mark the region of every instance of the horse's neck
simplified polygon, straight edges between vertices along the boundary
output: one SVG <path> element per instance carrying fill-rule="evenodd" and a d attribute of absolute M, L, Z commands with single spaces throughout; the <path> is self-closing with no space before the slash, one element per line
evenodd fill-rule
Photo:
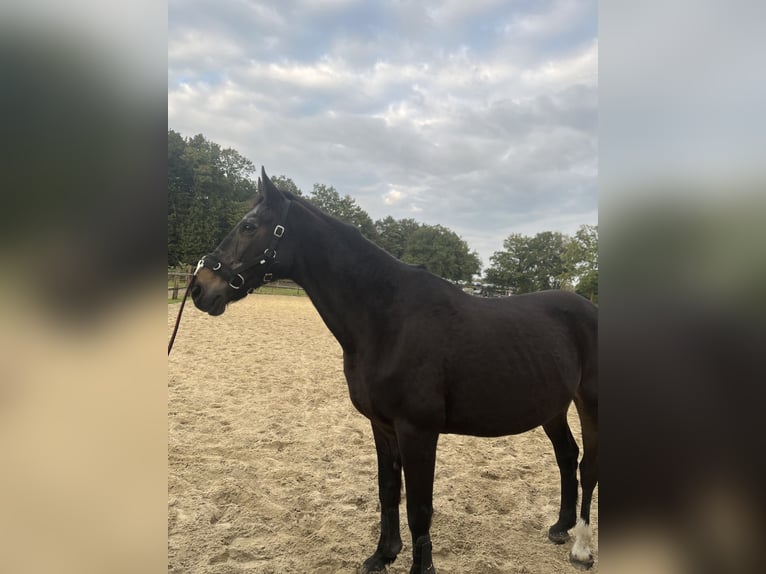
<path fill-rule="evenodd" d="M 316 233 L 307 233 L 294 265 L 293 277 L 306 291 L 323 320 L 345 351 L 351 351 L 359 347 L 362 341 L 384 327 L 388 310 L 387 302 L 393 297 L 396 274 L 401 272 L 399 263 L 386 253 L 358 235 L 342 228 L 338 222 L 325 218 Z"/>

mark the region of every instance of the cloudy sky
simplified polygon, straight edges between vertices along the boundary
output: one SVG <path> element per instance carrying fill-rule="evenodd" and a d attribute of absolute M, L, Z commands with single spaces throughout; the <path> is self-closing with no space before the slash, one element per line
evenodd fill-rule
<path fill-rule="evenodd" d="M 598 160 L 597 119 L 598 48 L 596 2 L 572 0 L 225 0 L 170 0 L 168 26 L 168 125 L 186 137 L 200 133 L 225 147 L 233 147 L 272 175 L 288 175 L 307 194 L 316 182 L 334 186 L 342 195 L 349 194 L 375 219 L 388 215 L 448 226 L 481 255 L 484 266 L 510 233 L 532 234 L 550 229 L 572 234 L 581 224 L 596 224 Z"/>

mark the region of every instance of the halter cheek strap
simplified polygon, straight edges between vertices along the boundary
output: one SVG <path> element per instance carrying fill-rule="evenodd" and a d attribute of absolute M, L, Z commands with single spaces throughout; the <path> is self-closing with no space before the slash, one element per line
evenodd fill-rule
<path fill-rule="evenodd" d="M 211 254 L 207 255 L 200 259 L 194 272 L 195 277 L 201 268 L 207 268 L 224 279 L 232 289 L 239 290 L 245 285 L 248 272 L 255 268 L 260 268 L 264 272 L 261 283 L 265 283 L 271 281 L 273 277 L 271 270 L 276 261 L 278 245 L 285 232 L 285 225 L 291 202 L 288 198 L 283 207 L 280 219 L 280 223 L 275 226 L 270 244 L 255 260 L 244 263 L 233 269 Z"/>

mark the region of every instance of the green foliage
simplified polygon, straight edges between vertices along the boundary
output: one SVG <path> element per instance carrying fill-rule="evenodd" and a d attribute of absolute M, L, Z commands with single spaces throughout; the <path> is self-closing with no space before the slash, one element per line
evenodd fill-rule
<path fill-rule="evenodd" d="M 432 273 L 448 279 L 470 281 L 473 275 L 479 273 L 481 266 L 481 262 L 476 252 L 470 251 L 467 243 L 452 231 L 440 225 L 421 225 L 412 232 L 407 240 L 402 259 L 403 261 L 414 264 L 424 264 Z"/>
<path fill-rule="evenodd" d="M 598 226 L 582 225 L 570 242 L 567 255 L 572 272 L 572 282 L 574 283 L 576 292 L 594 302 L 598 302 Z"/>
<path fill-rule="evenodd" d="M 508 288 L 514 293 L 524 293 L 564 287 L 568 271 L 568 264 L 565 254 L 567 239 L 562 233 L 546 231 L 530 237 L 519 234 L 512 234 L 504 242 L 504 251 L 494 253 L 490 259 L 492 264 L 486 274 L 487 282 Z"/>
<path fill-rule="evenodd" d="M 598 227 L 582 225 L 573 238 L 557 232 L 543 232 L 531 237 L 513 233 L 503 243 L 504 250 L 496 252 L 490 257 L 491 265 L 486 274 L 486 281 L 517 294 L 559 288 L 572 289 L 593 301 L 597 301 L 598 291 Z"/>
<path fill-rule="evenodd" d="M 598 303 L 598 270 L 592 270 L 583 275 L 578 282 L 575 288 L 576 292 L 584 297 L 588 298 L 592 303 Z"/>
<path fill-rule="evenodd" d="M 292 179 L 284 175 L 279 175 L 281 176 L 270 177 L 271 180 L 278 189 L 289 192 L 297 196 L 302 196 L 302 192 L 294 182 Z"/>
<path fill-rule="evenodd" d="M 376 237 L 376 230 L 372 220 L 365 210 L 363 210 L 349 194 L 342 197 L 334 187 L 317 183 L 314 184 L 312 192 L 308 199 L 316 206 L 325 212 L 345 222 L 356 226 L 365 237 L 374 241 Z"/>
<path fill-rule="evenodd" d="M 168 266 L 194 262 L 219 242 L 249 207 L 249 202 L 256 193 L 256 187 L 250 176 L 255 169 L 251 161 L 232 149 L 224 149 L 200 135 L 185 139 L 175 131 L 168 130 Z"/>
<path fill-rule="evenodd" d="M 413 233 L 419 229 L 421 225 L 413 219 L 405 219 L 397 220 L 388 215 L 386 218 L 376 221 L 375 225 L 377 240 L 377 244 L 395 257 L 401 259 L 405 252 L 409 240 Z"/>

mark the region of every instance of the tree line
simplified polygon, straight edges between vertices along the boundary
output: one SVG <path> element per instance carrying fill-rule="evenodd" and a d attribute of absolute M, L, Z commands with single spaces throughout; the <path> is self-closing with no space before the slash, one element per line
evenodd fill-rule
<path fill-rule="evenodd" d="M 173 130 L 168 130 L 168 266 L 188 266 L 219 242 L 250 208 L 257 191 L 254 179 L 255 165 L 232 148 L 225 149 L 201 135 L 185 138 Z M 374 221 L 352 196 L 340 194 L 333 186 L 316 183 L 307 195 L 286 175 L 270 178 L 278 188 L 306 198 L 322 210 L 358 228 L 363 235 L 404 262 L 424 265 L 432 272 L 452 281 L 475 282 L 483 269 L 480 258 L 461 237 L 447 227 L 422 223 L 410 218 L 396 219 L 390 216 Z M 484 292 L 518 293 L 557 288 L 572 289 L 595 302 L 598 294 L 598 227 L 583 225 L 573 237 L 556 232 L 543 232 L 531 237 L 513 233 L 504 241 L 503 250 L 494 253 L 490 259 L 491 264 L 479 281 L 485 283 Z"/>

